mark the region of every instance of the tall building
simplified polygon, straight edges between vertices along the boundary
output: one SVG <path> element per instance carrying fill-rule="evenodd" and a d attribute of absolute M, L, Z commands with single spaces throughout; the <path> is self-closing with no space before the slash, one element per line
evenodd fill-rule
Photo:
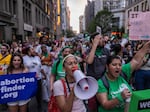
<path fill-rule="evenodd" d="M 94 1 L 90 1 L 88 0 L 87 4 L 85 8 L 84 14 L 85 18 L 85 29 L 87 30 L 91 21 L 93 20 L 94 16 Z"/>
<path fill-rule="evenodd" d="M 16 8 L 17 4 L 16 0 L 11 1 L 11 2 L 7 0 L 1 0 L 0 3 L 0 41 L 4 40 L 8 39 L 7 40 L 11 37 L 12 37 L 12 33 L 15 32 L 15 29 L 12 28 L 13 25 L 14 27 L 15 23 L 17 10 Z M 10 6 L 11 4 L 11 8 Z"/>
<path fill-rule="evenodd" d="M 66 12 L 67 10 L 67 12 L 66 25 L 66 29 L 69 29 L 70 31 L 70 10 L 68 6 Z"/>
<path fill-rule="evenodd" d="M 64 36 L 62 35 L 66 36 L 67 24 L 67 0 L 61 0 L 60 4 L 61 2 L 61 28 L 62 32 L 61 36 Z"/>
<path fill-rule="evenodd" d="M 70 11 L 68 6 L 67 5 L 67 0 L 57 0 L 56 4 L 57 3 L 56 19 L 57 22 L 56 27 L 56 33 L 55 34 L 56 38 L 60 38 L 64 36 L 66 36 L 66 30 L 69 29 L 70 29 Z"/>
<path fill-rule="evenodd" d="M 96 16 L 96 15 L 99 11 L 103 10 L 103 0 L 95 0 L 94 5 L 94 16 Z"/>
<path fill-rule="evenodd" d="M 37 38 L 37 33 L 41 31 L 41 32 L 45 32 L 48 36 L 50 35 L 54 35 L 54 27 L 53 29 L 54 23 L 54 8 L 53 6 L 54 0 L 1 0 L 0 3 L 0 41 L 2 40 L 11 41 L 12 39 L 23 40 L 21 41 L 27 40 L 34 39 L 32 38 Z"/>
<path fill-rule="evenodd" d="M 146 11 L 150 11 L 150 0 L 127 0 L 127 6 L 129 7 L 126 8 L 125 15 L 125 21 L 126 19 L 125 24 L 125 32 L 128 33 L 129 31 L 129 18 L 130 12 L 137 11 L 145 12 Z"/>
<path fill-rule="evenodd" d="M 126 0 L 95 0 L 94 5 L 94 16 L 96 16 L 98 12 L 103 10 L 106 9 L 107 9 L 112 12 L 113 16 L 114 16 L 112 21 L 113 21 L 111 25 L 112 25 L 112 31 L 118 31 L 122 28 L 124 27 L 125 19 L 124 21 L 125 15 L 125 10 L 126 4 Z M 91 17 L 85 16 L 85 21 L 88 21 L 92 19 L 88 19 Z M 86 23 L 86 29 L 88 25 L 87 23 L 90 23 L 88 22 L 84 22 Z"/>
<path fill-rule="evenodd" d="M 82 15 L 80 16 L 79 17 L 79 32 L 82 33 L 84 32 L 84 16 Z"/>

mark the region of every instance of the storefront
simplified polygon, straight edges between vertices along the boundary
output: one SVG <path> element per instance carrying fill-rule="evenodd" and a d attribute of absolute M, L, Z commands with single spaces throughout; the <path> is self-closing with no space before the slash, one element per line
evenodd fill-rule
<path fill-rule="evenodd" d="M 27 41 L 31 41 L 33 37 L 32 36 L 33 28 L 34 27 L 28 24 L 24 23 L 24 40 Z"/>

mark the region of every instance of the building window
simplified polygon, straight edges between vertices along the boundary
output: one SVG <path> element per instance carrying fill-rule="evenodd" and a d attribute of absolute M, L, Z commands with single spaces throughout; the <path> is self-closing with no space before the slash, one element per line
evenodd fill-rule
<path fill-rule="evenodd" d="M 128 11 L 128 19 L 130 15 L 130 12 L 133 10 L 131 9 L 129 10 Z"/>
<path fill-rule="evenodd" d="M 38 12 L 38 22 L 40 25 L 41 21 L 41 16 L 40 18 L 41 14 L 39 10 Z"/>
<path fill-rule="evenodd" d="M 144 1 L 141 6 L 142 11 L 146 11 L 144 9 Z"/>
<path fill-rule="evenodd" d="M 16 15 L 17 13 L 16 14 L 17 11 L 16 6 L 17 8 L 17 4 L 16 0 L 13 0 L 13 14 Z"/>
<path fill-rule="evenodd" d="M 44 25 L 44 14 L 42 14 L 42 25 Z"/>
<path fill-rule="evenodd" d="M 145 12 L 148 4 L 147 1 L 145 1 Z"/>
<path fill-rule="evenodd" d="M 38 12 L 36 7 L 35 11 L 36 15 L 35 19 L 36 17 L 36 23 L 38 23 Z"/>
<path fill-rule="evenodd" d="M 135 7 L 137 8 L 136 11 L 139 11 L 139 6 Z"/>
<path fill-rule="evenodd" d="M 139 6 L 135 6 L 134 9 L 134 11 L 138 11 L 139 10 Z"/>
<path fill-rule="evenodd" d="M 147 11 L 150 11 L 149 5 L 147 8 Z"/>
<path fill-rule="evenodd" d="M 8 3 L 9 7 L 8 5 L 9 9 L 8 7 L 8 13 L 9 11 L 12 15 L 12 0 L 9 0 Z"/>
<path fill-rule="evenodd" d="M 31 5 L 27 0 L 23 0 L 23 14 L 24 22 L 28 24 L 31 24 Z"/>

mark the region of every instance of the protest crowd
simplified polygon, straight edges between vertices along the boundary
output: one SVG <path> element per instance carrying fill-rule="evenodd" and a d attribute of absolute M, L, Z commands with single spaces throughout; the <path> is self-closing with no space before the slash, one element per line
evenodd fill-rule
<path fill-rule="evenodd" d="M 49 109 L 49 103 L 51 100 L 51 96 L 54 95 L 56 99 L 57 105 L 61 112 L 128 112 L 127 106 L 130 104 L 131 100 L 132 92 L 134 91 L 150 89 L 150 41 L 139 40 L 137 41 L 131 41 L 127 38 L 114 36 L 110 37 L 104 35 L 100 35 L 97 31 L 91 35 L 89 40 L 80 39 L 66 40 L 62 39 L 54 40 L 49 40 L 46 35 L 41 36 L 38 40 L 32 42 L 24 41 L 26 42 L 15 41 L 15 40 L 8 44 L 4 42 L 0 44 L 0 79 L 6 75 L 9 77 L 14 74 L 22 75 L 23 79 L 5 79 L 0 81 L 1 100 L 7 95 L 2 96 L 5 92 L 12 91 L 7 97 L 12 97 L 13 100 L 11 101 L 0 102 L 0 112 L 6 111 L 9 112 L 51 112 Z M 82 100 L 76 96 L 74 87 L 77 82 L 73 76 L 73 69 L 77 67 L 84 75 L 88 77 L 89 76 L 95 79 L 98 86 L 97 92 L 91 98 Z M 35 80 L 31 77 L 29 78 L 25 78 L 25 75 L 31 72 L 35 72 L 34 78 L 36 79 L 36 91 L 34 91 L 32 97 L 26 97 L 29 91 L 32 91 L 21 84 L 28 83 L 31 83 Z M 27 89 L 28 92 L 23 94 L 22 99 L 15 99 L 17 94 L 16 89 L 19 91 L 25 89 Z M 13 90 L 6 86 L 10 83 L 21 83 L 12 87 L 15 89 Z M 96 87 L 92 87 L 93 90 Z"/>

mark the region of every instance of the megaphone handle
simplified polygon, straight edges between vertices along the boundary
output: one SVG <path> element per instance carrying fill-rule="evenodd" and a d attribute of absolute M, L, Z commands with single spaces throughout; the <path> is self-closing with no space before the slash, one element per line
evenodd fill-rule
<path fill-rule="evenodd" d="M 67 77 L 65 77 L 65 78 L 67 85 L 67 86 L 69 90 L 70 93 L 71 91 L 68 80 L 67 81 Z"/>

